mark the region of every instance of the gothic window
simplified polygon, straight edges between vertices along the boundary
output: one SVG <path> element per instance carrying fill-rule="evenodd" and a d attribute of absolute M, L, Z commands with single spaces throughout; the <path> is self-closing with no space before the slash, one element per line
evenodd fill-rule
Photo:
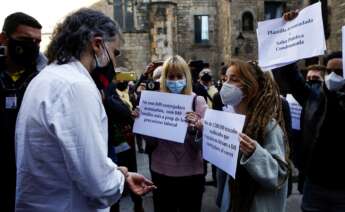
<path fill-rule="evenodd" d="M 251 12 L 245 12 L 242 16 L 242 29 L 243 31 L 247 31 L 251 32 L 254 31 L 254 20 L 253 16 Z"/>
<path fill-rule="evenodd" d="M 114 15 L 115 19 L 119 24 L 121 28 L 124 32 L 129 32 L 134 31 L 135 27 L 134 26 L 134 4 L 133 0 L 114 0 Z"/>
<path fill-rule="evenodd" d="M 264 6 L 265 16 L 265 20 L 277 18 L 282 17 L 284 10 L 285 4 L 284 2 L 272 1 L 265 1 Z"/>
<path fill-rule="evenodd" d="M 208 16 L 206 15 L 196 15 L 195 17 L 194 15 L 194 20 L 195 38 L 195 43 L 208 43 L 209 41 L 209 29 Z"/>

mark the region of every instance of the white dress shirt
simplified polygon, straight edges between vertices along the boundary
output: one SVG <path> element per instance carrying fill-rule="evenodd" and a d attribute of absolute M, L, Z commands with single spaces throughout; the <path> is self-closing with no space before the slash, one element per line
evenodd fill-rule
<path fill-rule="evenodd" d="M 51 64 L 41 71 L 31 82 L 26 90 L 17 120 L 16 131 L 16 156 L 17 172 L 16 205 L 16 212 L 88 212 L 109 211 L 109 206 L 116 202 L 121 196 L 125 180 L 123 174 L 117 170 L 117 166 L 107 156 L 107 144 L 108 134 L 107 118 L 99 92 L 89 73 L 80 62 L 76 61 L 63 65 Z"/>

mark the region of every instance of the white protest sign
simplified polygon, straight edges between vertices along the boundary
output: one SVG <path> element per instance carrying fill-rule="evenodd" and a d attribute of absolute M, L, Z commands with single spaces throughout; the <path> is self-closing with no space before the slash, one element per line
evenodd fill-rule
<path fill-rule="evenodd" d="M 343 70 L 345 70 L 345 54 L 344 56 L 345 50 L 345 26 L 343 26 L 342 29 L 342 45 L 343 59 Z M 345 79 L 345 75 L 343 72 L 343 76 Z"/>
<path fill-rule="evenodd" d="M 288 101 L 290 109 L 291 119 L 292 125 L 292 129 L 299 130 L 300 130 L 300 120 L 302 108 L 300 104 L 297 101 L 291 94 L 287 94 L 286 99 Z"/>
<path fill-rule="evenodd" d="M 245 116 L 233 113 L 226 112 L 207 109 L 204 119 L 203 140 L 203 158 L 218 167 L 223 170 L 230 175 L 235 178 L 238 157 L 239 147 L 239 132 L 241 132 L 245 121 Z"/>
<path fill-rule="evenodd" d="M 294 20 L 286 22 L 281 18 L 266 21 L 258 23 L 257 35 L 258 39 L 259 59 L 259 66 L 268 70 L 271 66 L 277 68 L 277 65 L 282 66 L 301 59 L 322 55 L 326 49 L 321 8 L 321 2 L 318 2 L 300 11 L 298 16 Z"/>
<path fill-rule="evenodd" d="M 296 62 L 297 61 L 292 61 L 287 63 L 283 63 L 267 66 L 261 66 L 262 71 L 266 72 L 269 71 L 270 71 L 277 68 L 286 66 L 292 63 Z"/>
<path fill-rule="evenodd" d="M 180 143 L 184 143 L 188 125 L 185 119 L 186 112 L 192 111 L 193 95 L 187 95 L 175 94 L 151 91 L 142 91 L 139 105 L 140 109 L 140 115 L 135 121 L 133 128 L 133 132 L 136 133 L 154 137 L 176 142 Z"/>

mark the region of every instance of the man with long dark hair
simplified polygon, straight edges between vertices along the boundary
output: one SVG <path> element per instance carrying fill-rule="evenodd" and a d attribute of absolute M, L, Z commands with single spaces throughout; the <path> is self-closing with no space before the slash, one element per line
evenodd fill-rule
<path fill-rule="evenodd" d="M 88 212 L 109 211 L 109 206 L 116 202 L 121 196 L 125 182 L 134 193 L 141 195 L 155 188 L 151 182 L 141 175 L 127 171 L 127 167 L 119 167 L 107 157 L 108 135 L 108 122 L 101 95 L 91 75 L 99 73 L 109 74 L 109 70 L 114 71 L 115 57 L 119 55 L 120 31 L 117 24 L 103 13 L 88 9 L 81 9 L 66 17 L 54 33 L 52 40 L 48 48 L 49 65 L 31 82 L 26 92 L 18 117 L 16 128 L 16 156 L 17 168 L 16 211 L 67 211 L 71 212 L 78 211 Z"/>

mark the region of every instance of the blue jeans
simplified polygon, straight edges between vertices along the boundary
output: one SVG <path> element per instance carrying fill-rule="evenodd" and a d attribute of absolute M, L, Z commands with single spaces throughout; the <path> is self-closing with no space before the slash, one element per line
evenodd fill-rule
<path fill-rule="evenodd" d="M 345 212 L 345 190 L 335 190 L 326 188 L 316 185 L 312 183 L 307 179 L 305 182 L 304 187 L 302 204 L 301 208 L 303 212 Z"/>

